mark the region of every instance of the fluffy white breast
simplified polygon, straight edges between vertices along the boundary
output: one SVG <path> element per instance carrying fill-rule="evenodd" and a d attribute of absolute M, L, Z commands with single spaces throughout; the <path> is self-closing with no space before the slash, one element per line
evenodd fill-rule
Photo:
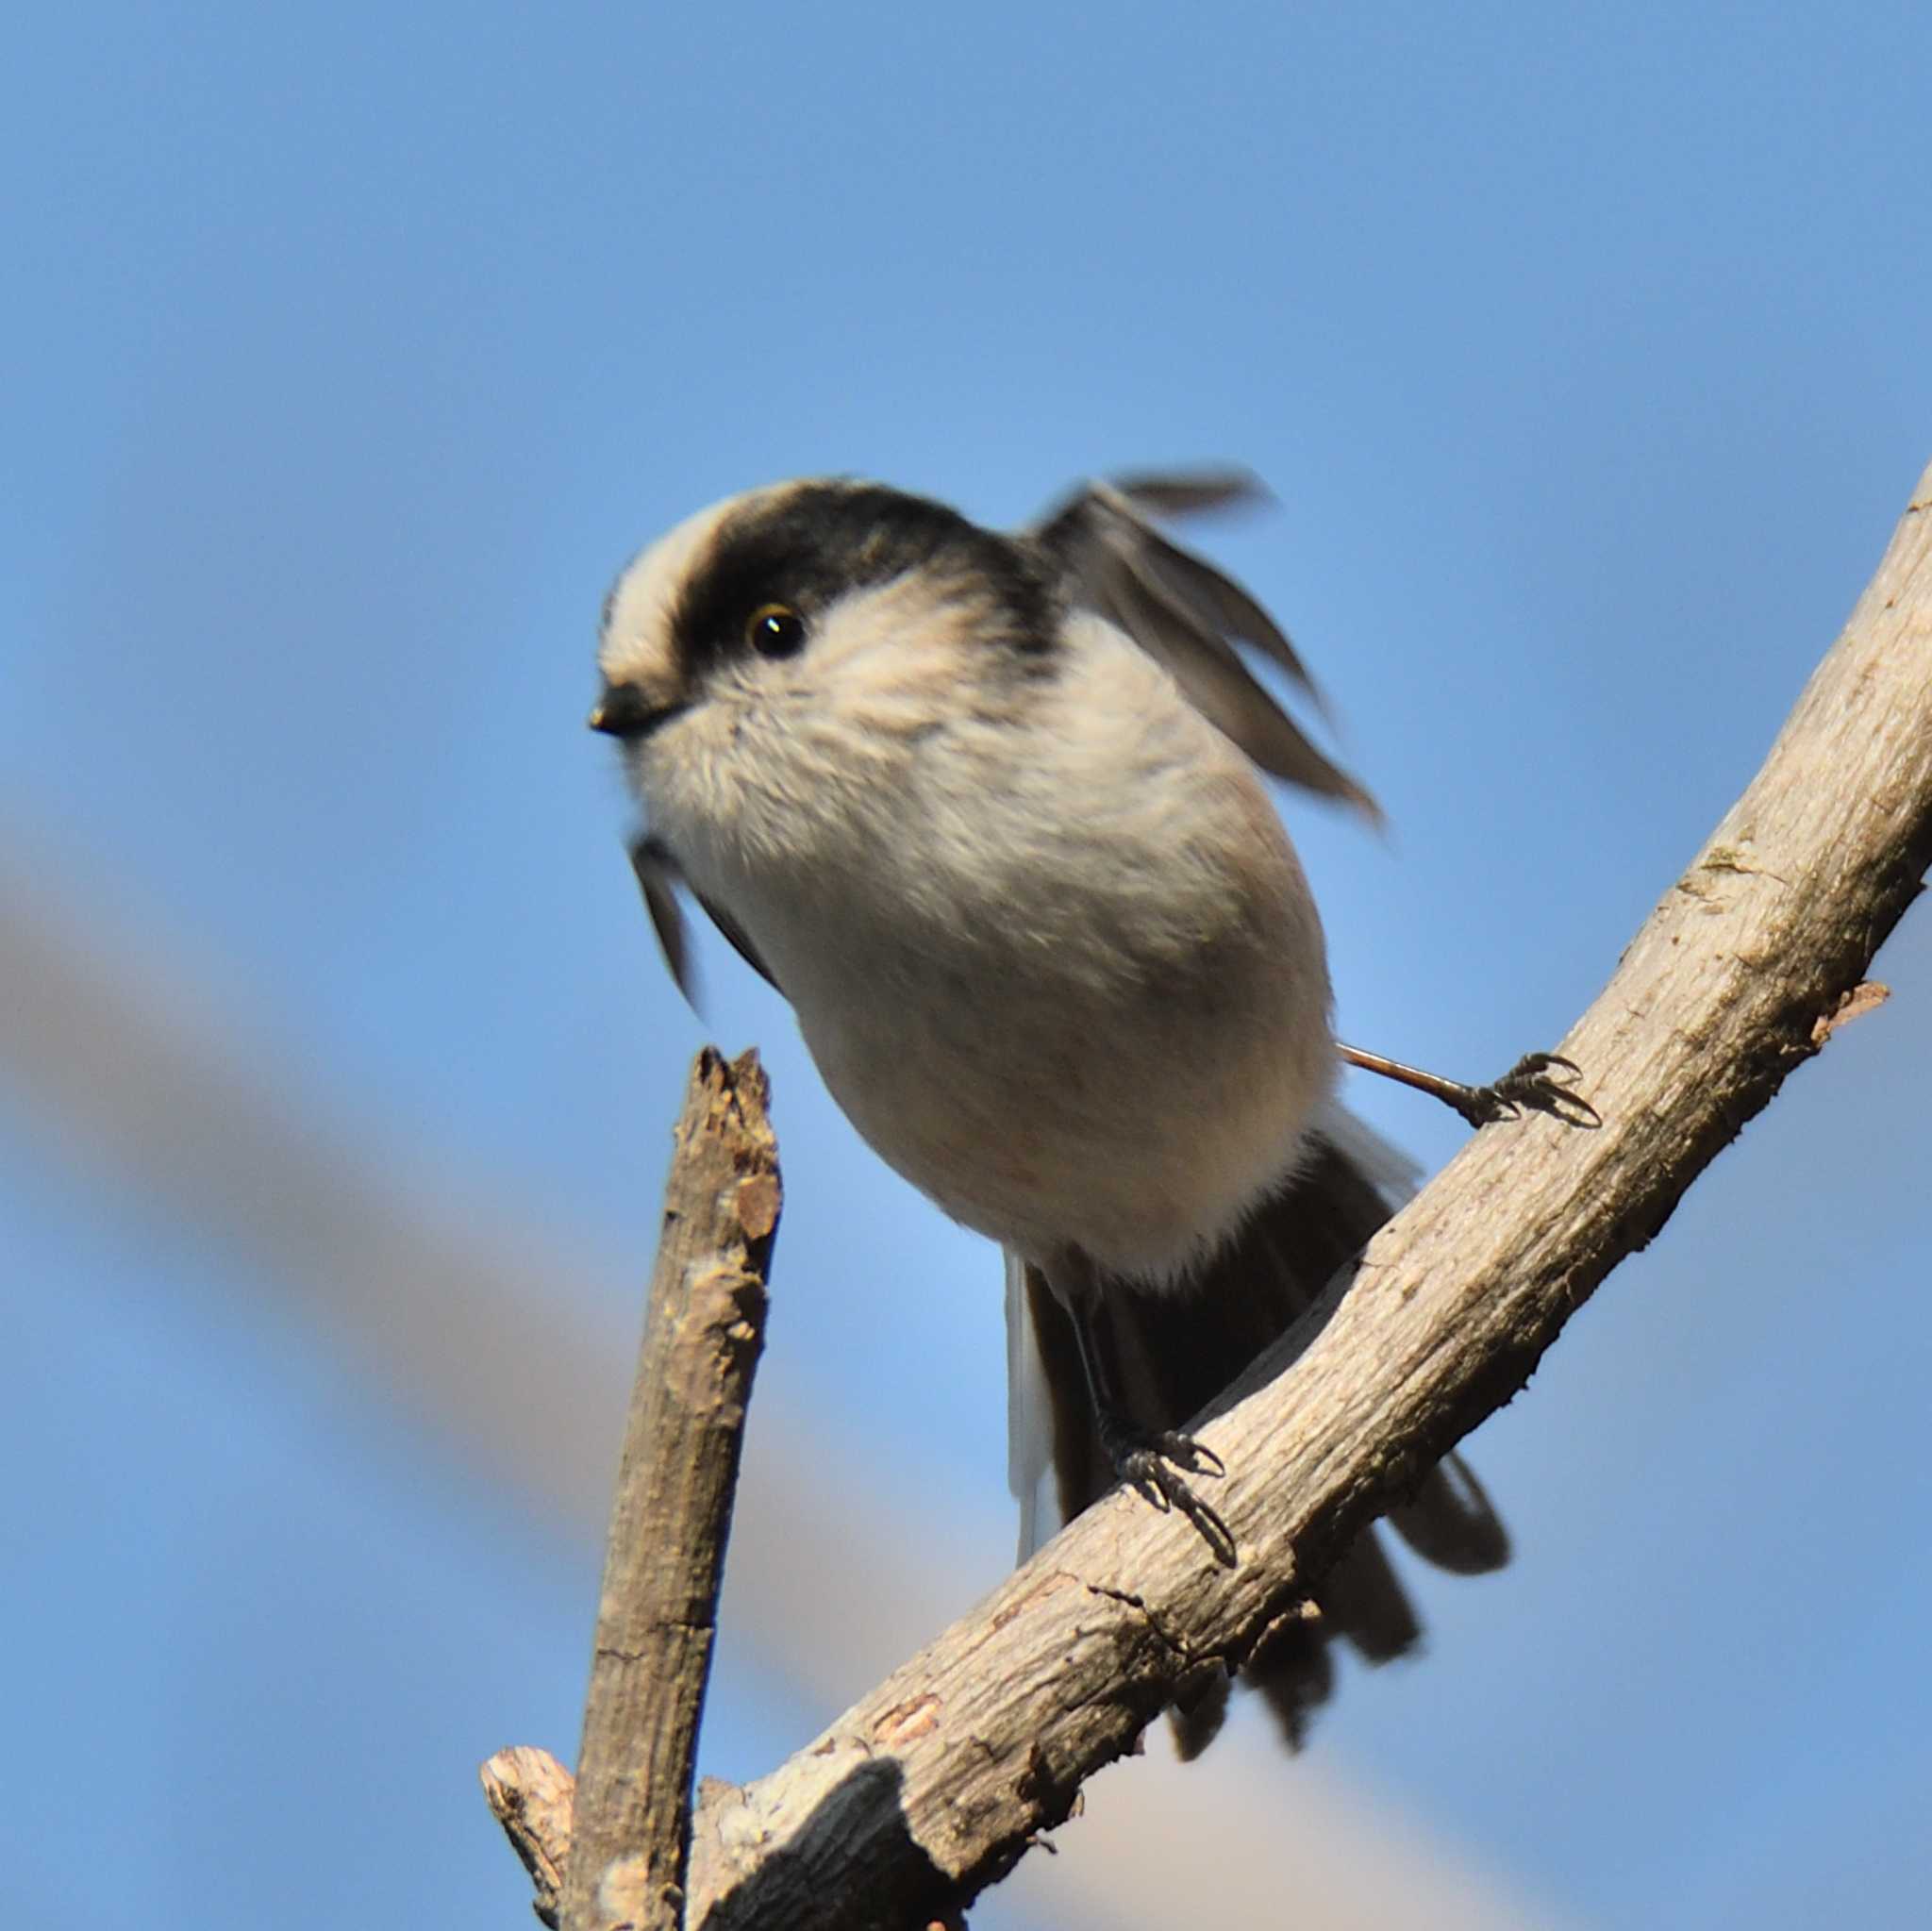
<path fill-rule="evenodd" d="M 1035 1257 L 1074 1240 L 1103 1265 L 1151 1278 L 1174 1278 L 1217 1242 L 1291 1161 L 1309 1114 L 1332 1082 L 1327 984 L 1320 927 L 1292 851 L 1251 766 L 1185 702 L 1162 669 L 1100 619 L 1075 618 L 1055 667 L 1017 676 L 1006 661 L 974 661 L 973 612 L 922 607 L 923 587 L 900 583 L 855 595 L 815 649 L 791 665 L 751 666 L 642 746 L 635 764 L 651 817 L 698 888 L 742 926 L 791 1001 L 828 1088 L 879 1154 L 958 1220 Z"/>

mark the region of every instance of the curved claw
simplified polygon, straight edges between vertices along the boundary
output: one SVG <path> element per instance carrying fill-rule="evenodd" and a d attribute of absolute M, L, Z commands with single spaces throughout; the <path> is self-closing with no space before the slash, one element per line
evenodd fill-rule
<path fill-rule="evenodd" d="M 1225 1475 L 1225 1465 L 1215 1452 L 1192 1438 L 1172 1431 L 1162 1431 L 1144 1445 L 1163 1461 L 1193 1473 L 1208 1473 L 1218 1478 Z"/>
<path fill-rule="evenodd" d="M 1216 1560 L 1225 1567 L 1236 1567 L 1237 1554 L 1233 1534 L 1221 1515 L 1196 1494 L 1182 1473 L 1225 1475 L 1224 1462 L 1211 1450 L 1190 1437 L 1172 1431 L 1146 1434 L 1103 1431 L 1103 1444 L 1113 1464 L 1117 1478 L 1135 1489 L 1150 1505 L 1163 1511 L 1180 1512 L 1207 1542 Z"/>
<path fill-rule="evenodd" d="M 1490 1088 L 1479 1090 L 1507 1110 L 1493 1117 L 1514 1117 L 1524 1109 L 1543 1112 L 1570 1125 L 1593 1130 L 1601 1126 L 1602 1119 L 1596 1108 L 1571 1086 L 1551 1075 L 1558 1070 L 1574 1078 L 1580 1077 L 1581 1068 L 1563 1056 L 1547 1053 L 1529 1053 Z"/>
<path fill-rule="evenodd" d="M 1233 1534 L 1219 1513 L 1200 1498 L 1171 1464 L 1161 1448 L 1151 1446 L 1128 1452 L 1117 1465 L 1120 1477 L 1137 1490 L 1150 1504 L 1165 1512 L 1170 1509 L 1180 1511 L 1202 1537 L 1217 1561 L 1228 1569 L 1237 1566 L 1237 1552 Z M 1184 1441 L 1189 1449 L 1197 1446 L 1182 1438 L 1168 1438 Z"/>

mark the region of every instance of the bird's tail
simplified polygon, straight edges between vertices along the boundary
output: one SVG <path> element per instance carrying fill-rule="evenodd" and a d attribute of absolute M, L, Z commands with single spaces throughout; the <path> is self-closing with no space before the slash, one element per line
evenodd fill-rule
<path fill-rule="evenodd" d="M 1150 1291 L 1115 1279 L 1103 1294 L 1127 1407 L 1142 1426 L 1180 1429 L 1313 1304 L 1340 1271 L 1351 1270 L 1370 1238 L 1415 1190 L 1417 1169 L 1355 1116 L 1333 1103 L 1318 1117 L 1303 1164 L 1187 1290 Z M 1038 1272 L 1008 1255 L 1009 1472 L 1022 1512 L 1021 1559 L 1114 1483 L 1098 1440 L 1072 1324 Z M 1363 1532 L 1317 1586 L 1307 1613 L 1273 1632 L 1241 1673 L 1273 1706 L 1292 1747 L 1333 1686 L 1329 1643 L 1344 1640 L 1367 1664 L 1379 1664 L 1412 1649 L 1422 1626 L 1374 1527 Z M 1508 1559 L 1507 1533 L 1468 1465 L 1452 1454 L 1388 1520 L 1411 1548 L 1436 1565 L 1462 1574 L 1493 1571 Z M 1224 1678 L 1192 1694 L 1171 1714 L 1183 1755 L 1196 1754 L 1218 1733 L 1228 1689 Z"/>

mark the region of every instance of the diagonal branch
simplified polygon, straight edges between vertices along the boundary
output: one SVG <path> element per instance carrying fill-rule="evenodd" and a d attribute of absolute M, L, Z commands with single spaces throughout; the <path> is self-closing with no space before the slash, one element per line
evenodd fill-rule
<path fill-rule="evenodd" d="M 1371 1246 L 1351 1290 L 1325 1301 L 1212 1408 L 1203 1435 L 1230 1471 L 1214 1498 L 1239 1541 L 1240 1567 L 1221 1570 L 1186 1525 L 1116 1491 L 1085 1514 L 1014 1576 L 785 1766 L 741 1790 L 708 1789 L 692 1836 L 691 1925 L 904 1928 L 957 1910 L 1068 1813 L 1082 1779 L 1126 1750 L 1185 1676 L 1241 1661 L 1356 1531 L 1401 1497 L 1419 1473 L 1523 1386 L 1569 1317 L 1620 1260 L 1651 1240 L 1697 1174 L 1856 1007 L 1872 957 L 1917 892 L 1932 854 L 1932 471 L 1928 473 L 1845 632 L 1810 681 L 1759 774 L 1639 932 L 1610 983 L 1560 1048 L 1588 1071 L 1603 1130 L 1578 1133 L 1541 1119 L 1483 1132 Z"/>

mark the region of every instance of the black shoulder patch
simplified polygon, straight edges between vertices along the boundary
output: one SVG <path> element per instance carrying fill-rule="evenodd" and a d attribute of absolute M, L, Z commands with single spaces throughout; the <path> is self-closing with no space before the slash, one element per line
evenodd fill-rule
<path fill-rule="evenodd" d="M 878 485 L 830 481 L 806 484 L 768 504 L 753 503 L 719 526 L 707 562 L 686 586 L 675 619 L 675 632 L 686 662 L 696 667 L 742 650 L 748 620 L 765 604 L 789 605 L 810 622 L 817 612 L 854 588 L 882 584 L 916 570 L 929 570 L 974 581 L 1013 616 L 1009 641 L 1021 649 L 1041 650 L 1053 633 L 1058 599 L 1056 574 L 1034 546 L 980 527 L 944 505 Z"/>

